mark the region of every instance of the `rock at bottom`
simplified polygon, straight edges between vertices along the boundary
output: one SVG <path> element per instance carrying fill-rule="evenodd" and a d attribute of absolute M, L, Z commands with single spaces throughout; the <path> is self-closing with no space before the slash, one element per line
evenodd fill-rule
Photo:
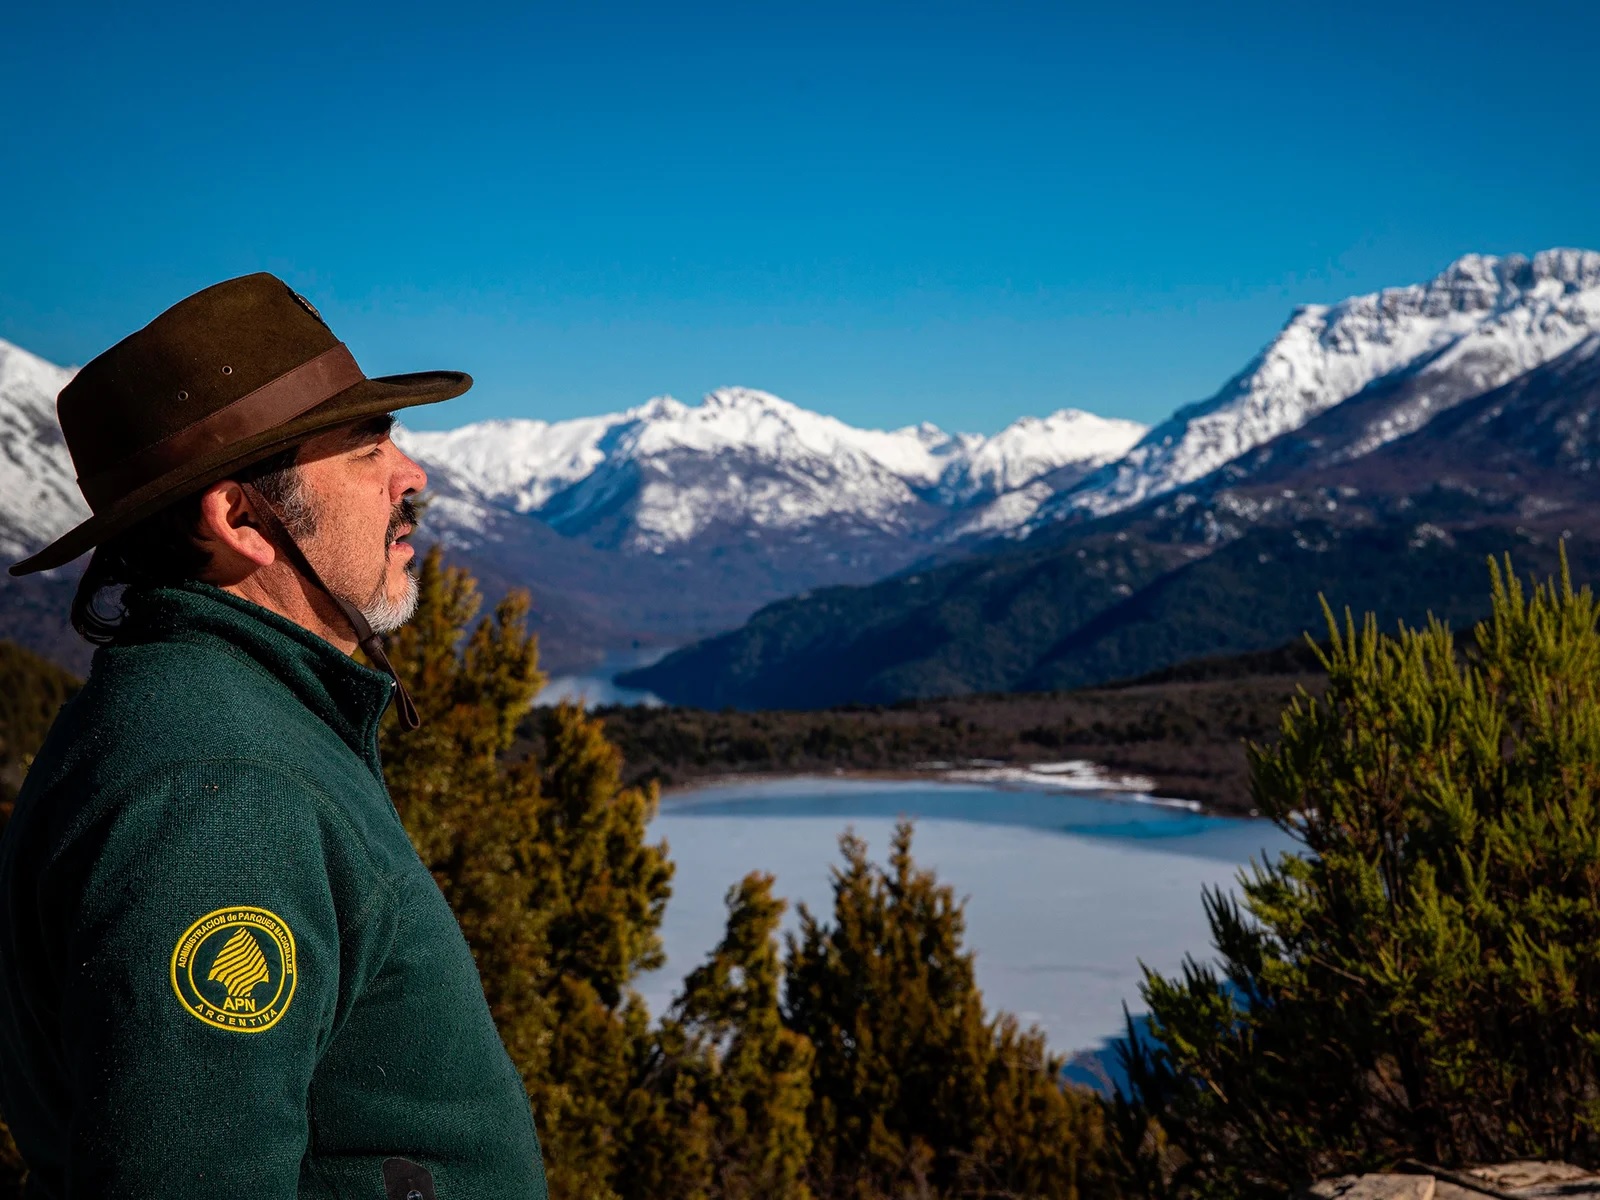
<path fill-rule="evenodd" d="M 1459 1177 L 1479 1180 L 1494 1192 L 1524 1200 L 1587 1199 L 1600 1200 L 1600 1176 L 1569 1163 L 1520 1161 L 1453 1171 Z M 1485 1192 L 1428 1175 L 1390 1173 L 1341 1176 L 1318 1181 L 1301 1194 L 1307 1200 L 1485 1200 Z"/>
<path fill-rule="evenodd" d="M 1344 1176 L 1317 1182 L 1308 1190 L 1307 1195 L 1318 1200 L 1436 1200 L 1436 1184 L 1433 1176 L 1386 1174 L 1365 1174 Z"/>

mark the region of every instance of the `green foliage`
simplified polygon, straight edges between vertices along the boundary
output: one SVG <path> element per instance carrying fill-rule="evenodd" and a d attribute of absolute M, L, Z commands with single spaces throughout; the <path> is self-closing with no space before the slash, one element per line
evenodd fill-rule
<path fill-rule="evenodd" d="M 392 795 L 418 849 L 456 913 L 476 957 L 492 1012 L 537 1112 L 552 1187 L 565 1195 L 618 1196 L 617 1179 L 629 1142 L 625 1119 L 648 1029 L 647 1013 L 628 982 L 661 960 L 657 931 L 671 883 L 664 848 L 644 842 L 655 794 L 619 786 L 620 760 L 597 724 L 572 705 L 543 711 L 541 760 L 505 761 L 516 727 L 541 685 L 535 639 L 523 630 L 527 599 L 515 593 L 467 634 L 479 602 L 470 577 L 442 565 L 436 549 L 421 564 L 417 617 L 395 636 L 391 656 L 410 683 L 425 724 L 409 734 L 392 721 L 385 726 L 382 748 Z"/>
<path fill-rule="evenodd" d="M 776 935 L 784 903 L 772 896 L 772 877 L 753 873 L 728 893 L 729 916 L 725 936 L 708 961 L 689 975 L 680 998 L 663 1020 L 647 1075 L 650 1103 L 634 1169 L 637 1196 L 650 1197 L 810 1200 L 804 1172 L 812 1143 L 805 1119 L 811 1096 L 812 1045 L 784 1026 L 779 1007 L 780 966 Z"/>
<path fill-rule="evenodd" d="M 833 924 L 827 926 L 802 906 L 800 934 L 789 941 L 784 1007 L 787 1022 L 816 1047 L 811 1110 L 813 1188 L 821 1195 L 844 1198 L 903 1195 L 1075 1197 L 1095 1193 L 1099 1119 L 1092 1103 L 1059 1085 L 1060 1061 L 1047 1056 L 1038 1032 L 1021 1033 L 1011 1018 L 987 1022 L 969 951 L 963 949 L 964 916 L 951 891 L 911 859 L 911 825 L 903 823 L 896 831 L 887 871 L 870 864 L 864 843 L 850 834 L 841 839 L 845 868 L 835 871 Z"/>
<path fill-rule="evenodd" d="M 1559 578 L 1527 592 L 1492 560 L 1492 611 L 1463 655 L 1442 622 L 1383 636 L 1370 616 L 1361 628 L 1329 618 L 1326 697 L 1301 696 L 1284 715 L 1278 744 L 1252 750 L 1253 790 L 1259 810 L 1303 840 L 1306 853 L 1255 867 L 1242 881 L 1242 904 L 1216 892 L 1205 901 L 1221 969 L 1191 961 L 1177 979 L 1147 973 L 1144 991 L 1160 1046 L 1135 1050 L 1128 1064 L 1139 1099 L 1116 1106 L 1113 1121 L 1124 1156 L 1153 1192 L 1200 1196 L 1277 1196 L 1317 1175 L 1381 1167 L 1407 1155 L 1448 1165 L 1521 1158 L 1600 1161 L 1600 614 L 1589 588 L 1575 592 L 1563 557 Z"/>

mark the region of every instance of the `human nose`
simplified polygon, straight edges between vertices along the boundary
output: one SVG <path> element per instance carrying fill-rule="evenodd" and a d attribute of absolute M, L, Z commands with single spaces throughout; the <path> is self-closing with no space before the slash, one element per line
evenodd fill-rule
<path fill-rule="evenodd" d="M 404 453 L 396 449 L 399 461 L 392 482 L 396 498 L 424 491 L 428 482 L 426 473 L 420 465 Z"/>

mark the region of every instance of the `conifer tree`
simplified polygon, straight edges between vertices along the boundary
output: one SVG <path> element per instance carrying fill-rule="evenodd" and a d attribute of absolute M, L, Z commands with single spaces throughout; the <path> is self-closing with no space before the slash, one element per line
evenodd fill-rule
<path fill-rule="evenodd" d="M 526 600 L 513 594 L 468 632 L 479 602 L 470 577 L 443 566 L 436 550 L 420 566 L 418 616 L 396 636 L 391 656 L 410 681 L 425 725 L 411 734 L 386 726 L 383 745 L 392 794 L 418 849 L 452 905 L 478 961 L 491 1011 L 529 1092 L 543 1140 L 553 1194 L 586 1197 L 799 1200 L 897 1195 L 1074 1197 L 1102 1193 L 1097 1109 L 1059 1084 L 1060 1061 L 1047 1056 L 1041 1036 L 1009 1020 L 986 1021 L 953 893 L 912 861 L 910 826 L 898 830 L 887 872 L 869 865 L 861 842 L 845 838 L 846 867 L 836 875 L 833 926 L 802 913 L 802 937 L 791 941 L 783 994 L 776 932 L 782 909 L 768 877 L 752 875 L 730 893 L 726 936 L 654 1031 L 631 983 L 639 972 L 661 964 L 658 929 L 671 882 L 665 848 L 645 843 L 655 794 L 620 786 L 620 761 L 597 722 L 572 705 L 538 711 L 530 755 L 511 752 L 540 683 L 535 642 L 523 629 Z"/>
<path fill-rule="evenodd" d="M 1119 1196 L 1121 1184 L 1112 1176 L 1105 1150 L 1105 1130 L 1101 1107 L 1091 1096 L 1060 1084 L 1064 1061 L 1048 1051 L 1042 1031 L 1022 1028 L 1013 1015 L 1001 1014 L 991 1025 L 993 1040 L 985 1083 L 985 1121 L 971 1152 L 961 1165 L 960 1192 L 966 1196 L 1060 1198 Z"/>
<path fill-rule="evenodd" d="M 898 826 L 886 871 L 869 863 L 865 844 L 849 833 L 840 841 L 846 864 L 834 873 L 833 923 L 827 926 L 802 906 L 800 934 L 789 942 L 784 1007 L 787 1024 L 814 1044 L 816 1056 L 809 1123 L 813 1137 L 812 1186 L 822 1196 L 859 1198 L 894 1195 L 1075 1197 L 1100 1192 L 1098 1111 L 1089 1099 L 1061 1087 L 1060 1060 L 1048 1057 L 1038 1032 L 1021 1033 L 1008 1017 L 989 1024 L 963 939 L 965 917 L 951 890 L 911 858 L 912 826 Z"/>
<path fill-rule="evenodd" d="M 728 1200 L 810 1200 L 803 1176 L 811 1145 L 805 1121 L 810 1098 L 811 1044 L 784 1026 L 779 1006 L 781 968 L 776 935 L 785 902 L 772 897 L 772 877 L 755 872 L 729 891 L 726 934 L 707 962 L 689 975 L 680 996 L 662 1022 L 646 1081 L 655 1102 L 640 1123 L 632 1187 L 624 1194 L 642 1200 L 663 1196 Z"/>
<path fill-rule="evenodd" d="M 476 957 L 491 1011 L 533 1101 L 553 1190 L 562 1195 L 616 1196 L 617 1175 L 628 1146 L 631 1099 L 650 1033 L 645 1009 L 630 985 L 636 973 L 661 961 L 657 929 L 669 890 L 671 869 L 662 847 L 646 845 L 645 832 L 655 793 L 620 787 L 620 762 L 598 723 L 570 704 L 543 711 L 539 723 L 541 755 L 509 762 L 508 753 L 540 685 L 536 640 L 523 629 L 527 599 L 514 592 L 468 634 L 479 601 L 465 572 L 444 567 L 435 548 L 420 565 L 418 614 L 395 638 L 390 655 L 407 679 L 425 721 L 420 731 L 404 732 L 391 719 L 382 736 L 390 792 L 420 854 L 451 904 Z"/>
<path fill-rule="evenodd" d="M 604 737 L 602 725 L 573 704 L 545 710 L 541 724 L 544 754 L 534 789 L 542 802 L 523 835 L 540 846 L 550 865 L 536 878 L 532 902 L 549 920 L 547 974 L 553 1006 L 545 1074 L 529 1080 L 535 1111 L 552 1134 L 547 1139 L 552 1185 L 571 1195 L 617 1195 L 633 1131 L 631 1125 L 640 1068 L 650 1043 L 649 1014 L 631 984 L 638 973 L 663 962 L 657 930 L 670 892 L 671 867 L 663 845 L 646 845 L 646 827 L 656 804 L 655 792 L 620 787 L 621 758 Z"/>
<path fill-rule="evenodd" d="M 1301 695 L 1284 715 L 1280 743 L 1252 751 L 1252 792 L 1261 811 L 1302 840 L 1305 852 L 1258 866 L 1242 879 L 1242 902 L 1211 892 L 1205 902 L 1221 967 L 1191 961 L 1176 979 L 1148 973 L 1144 990 L 1157 1043 L 1134 1047 L 1127 1060 L 1136 1095 L 1117 1114 L 1130 1158 L 1145 1154 L 1145 1179 L 1177 1196 L 1280 1196 L 1318 1175 L 1382 1167 L 1407 1156 L 1447 1166 L 1524 1157 L 1600 1161 L 1600 611 L 1589 589 L 1574 590 L 1563 557 L 1560 577 L 1526 594 L 1510 570 L 1491 563 L 1492 612 L 1463 654 L 1441 623 L 1381 636 L 1374 621 L 1329 620 L 1328 689 L 1322 701 Z M 1152 1132 L 1169 1141 L 1151 1168 Z"/>

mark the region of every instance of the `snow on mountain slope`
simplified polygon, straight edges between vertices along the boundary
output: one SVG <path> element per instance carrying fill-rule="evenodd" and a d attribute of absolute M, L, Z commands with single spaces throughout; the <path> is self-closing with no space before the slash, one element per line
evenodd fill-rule
<path fill-rule="evenodd" d="M 711 393 L 696 407 L 663 396 L 621 414 L 566 422 L 495 421 L 443 433 L 400 431 L 401 444 L 452 485 L 491 506 L 534 513 L 565 533 L 591 535 L 628 550 L 660 552 L 718 528 L 734 532 L 793 531 L 826 524 L 900 537 L 931 527 L 954 509 L 990 500 L 1067 467 L 1083 472 L 1117 457 L 1145 431 L 1141 425 L 1068 410 L 1043 418 L 1025 418 L 992 437 L 947 433 L 928 423 L 891 431 L 860 429 L 754 389 L 730 388 Z"/>
<path fill-rule="evenodd" d="M 541 514 L 564 533 L 595 533 L 627 549 L 657 552 L 715 529 L 793 530 L 830 522 L 896 535 L 911 532 L 919 502 L 916 488 L 934 481 L 955 440 L 927 430 L 863 431 L 752 389 L 724 389 L 710 394 L 697 408 L 677 404 L 618 432 L 612 456 L 590 476 L 556 498 Z"/>
<path fill-rule="evenodd" d="M 940 494 L 950 502 L 957 503 L 1004 496 L 1068 465 L 1086 470 L 1120 459 L 1149 429 L 1134 421 L 1102 417 L 1079 410 L 1065 409 L 1045 417 L 1023 417 L 990 438 L 973 441 L 959 462 L 950 465 L 941 480 Z"/>
<path fill-rule="evenodd" d="M 533 420 L 489 421 L 442 433 L 402 431 L 406 449 L 447 469 L 485 496 L 526 512 L 542 508 L 550 496 L 589 477 L 595 470 L 631 459 L 655 458 L 684 452 L 707 457 L 733 452 L 754 461 L 774 462 L 842 458 L 868 459 L 920 487 L 935 484 L 958 441 L 929 424 L 891 432 L 858 429 L 753 389 L 731 388 L 712 392 L 698 408 L 663 395 L 619 414 L 550 423 Z"/>
<path fill-rule="evenodd" d="M 32 552 L 90 515 L 75 483 L 76 475 L 56 421 L 55 404 L 57 394 L 76 372 L 58 367 L 0 339 L 0 555 L 11 561 Z"/>
<path fill-rule="evenodd" d="M 1076 510 L 1097 516 L 1115 512 L 1208 474 L 1253 448 L 1295 428 L 1382 378 L 1407 370 L 1436 377 L 1437 387 L 1416 389 L 1418 400 L 1347 451 L 1355 456 L 1413 431 L 1454 402 L 1482 393 L 1564 352 L 1600 325 L 1600 252 L 1556 249 L 1532 257 L 1469 255 L 1455 262 L 1431 282 L 1354 297 L 1335 305 L 1298 308 L 1280 335 L 1213 398 L 1185 408 L 1147 434 L 1123 459 L 1094 473 L 1067 494 L 1042 506 L 1035 523 Z"/>
<path fill-rule="evenodd" d="M 555 493 L 589 475 L 605 458 L 601 443 L 607 434 L 631 414 L 555 422 L 525 419 L 492 420 L 443 432 L 421 432 L 398 428 L 395 439 L 411 454 L 449 472 L 453 479 L 483 496 L 497 500 L 516 511 L 525 512 L 539 508 Z"/>
<path fill-rule="evenodd" d="M 1022 419 L 995 435 L 951 434 L 927 424 L 886 431 L 862 429 L 752 389 L 719 389 L 694 406 L 661 396 L 624 412 L 569 421 L 495 420 L 443 432 L 397 431 L 401 444 L 430 468 L 437 499 L 432 519 L 444 535 L 467 546 L 513 538 L 518 515 L 531 513 L 559 532 L 599 547 L 660 554 L 706 537 L 763 547 L 767 537 L 810 538 L 819 563 L 856 546 L 945 543 L 1026 531 L 1063 515 L 1112 513 L 1233 464 L 1247 472 L 1251 461 L 1240 457 L 1376 386 L 1397 398 L 1393 404 L 1351 406 L 1373 415 L 1324 456 L 1349 460 L 1415 430 L 1441 412 L 1556 357 L 1600 326 L 1600 253 L 1554 249 L 1531 258 L 1467 255 L 1430 282 L 1298 309 L 1276 339 L 1212 399 L 1185 408 L 1154 430 L 1073 410 Z M 0 342 L 0 549 L 30 550 L 79 519 L 84 511 L 53 417 L 53 397 L 71 373 Z"/>
<path fill-rule="evenodd" d="M 860 429 L 756 390 L 723 388 L 695 407 L 661 396 L 622 413 L 557 422 L 517 419 L 488 421 L 440 433 L 397 429 L 396 439 L 430 468 L 435 503 L 429 521 L 465 549 L 503 540 L 515 514 L 534 513 L 565 534 L 584 534 L 611 520 L 609 544 L 646 552 L 682 544 L 718 526 L 750 536 L 834 525 L 844 531 L 900 538 L 931 530 L 953 510 L 982 506 L 1033 482 L 1033 492 L 987 513 L 978 528 L 1003 530 L 1041 503 L 1039 479 L 1055 470 L 1082 474 L 1135 441 L 1143 427 L 1068 410 L 1043 418 L 1026 417 L 992 437 L 947 433 L 928 423 L 891 431 Z M 74 373 L 0 340 L 0 550 L 14 558 L 32 552 L 88 515 L 54 417 L 55 396 Z"/>
<path fill-rule="evenodd" d="M 1043 480 L 1037 480 L 1022 487 L 1003 493 L 986 503 L 958 514 L 940 533 L 939 540 L 952 543 L 971 538 L 983 538 L 999 536 L 1015 536 L 1028 529 L 1038 511 L 1058 495 L 1055 487 Z"/>

